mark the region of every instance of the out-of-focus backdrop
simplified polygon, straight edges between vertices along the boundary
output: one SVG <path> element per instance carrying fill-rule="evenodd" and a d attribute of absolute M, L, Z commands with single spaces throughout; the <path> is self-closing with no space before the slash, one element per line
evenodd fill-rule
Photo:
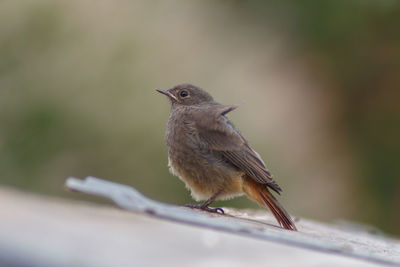
<path fill-rule="evenodd" d="M 63 184 L 66 177 L 92 175 L 132 185 L 150 197 L 163 201 L 180 204 L 192 201 L 182 182 L 168 172 L 164 133 L 170 105 L 165 97 L 155 92 L 155 88 L 168 88 L 183 82 L 190 82 L 207 90 L 222 104 L 241 104 L 240 108 L 228 115 L 264 159 L 284 191 L 280 200 L 292 214 L 327 221 L 343 219 L 374 225 L 392 234 L 400 235 L 400 18 L 400 4 L 396 1 L 183 1 L 80 1 L 21 0 L 0 2 L 0 183 L 27 191 L 73 198 L 78 196 L 64 190 Z M 257 208 L 249 200 L 241 198 L 216 205 Z"/>

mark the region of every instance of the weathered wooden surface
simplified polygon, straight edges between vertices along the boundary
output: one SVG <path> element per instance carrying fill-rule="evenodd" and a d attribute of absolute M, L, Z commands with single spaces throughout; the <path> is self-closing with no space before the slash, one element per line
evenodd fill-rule
<path fill-rule="evenodd" d="M 302 219 L 298 223 L 299 233 L 286 231 L 274 226 L 276 221 L 265 211 L 241 211 L 225 209 L 230 216 L 213 215 L 151 201 L 145 198 L 135 213 L 111 207 L 38 196 L 0 188 L 0 266 L 249 266 L 253 265 L 288 266 L 374 266 L 378 264 L 399 264 L 400 252 L 400 241 L 360 232 L 356 232 Z M 122 199 L 134 202 L 128 188 L 124 187 Z M 178 219 L 170 214 L 164 215 L 165 209 L 179 213 Z M 94 194 L 96 186 L 105 187 L 101 181 L 98 185 L 88 184 Z M 113 188 L 111 195 L 119 195 L 119 189 Z M 149 203 L 162 206 L 145 208 Z M 78 188 L 79 181 L 72 180 Z M 103 194 L 111 194 L 108 188 Z M 139 193 L 137 197 L 143 198 Z"/>

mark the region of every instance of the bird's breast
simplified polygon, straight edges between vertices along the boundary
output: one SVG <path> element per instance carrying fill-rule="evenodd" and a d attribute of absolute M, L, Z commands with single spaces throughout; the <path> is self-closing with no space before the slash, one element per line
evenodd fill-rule
<path fill-rule="evenodd" d="M 226 192 L 220 196 L 223 199 L 242 194 L 242 174 L 235 168 L 226 163 L 220 155 L 216 152 L 211 150 L 205 142 L 200 137 L 193 124 L 189 119 L 175 116 L 171 116 L 167 128 L 166 138 L 168 150 L 168 162 L 171 173 L 179 177 L 185 183 L 187 188 L 191 190 L 193 198 L 197 200 L 204 200 L 209 198 L 222 189 Z"/>

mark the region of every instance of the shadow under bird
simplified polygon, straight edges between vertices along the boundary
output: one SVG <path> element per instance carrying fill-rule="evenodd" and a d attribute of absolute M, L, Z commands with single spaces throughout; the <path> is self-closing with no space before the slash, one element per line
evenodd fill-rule
<path fill-rule="evenodd" d="M 206 200 L 201 204 L 192 204 L 187 206 L 213 212 L 223 212 L 222 208 L 210 208 L 209 205 L 216 200 L 224 200 L 245 194 L 250 199 L 270 209 L 279 224 L 286 229 L 297 230 L 293 221 L 289 215 L 272 194 L 270 190 L 280 194 L 281 189 L 272 177 L 258 153 L 250 147 L 247 141 L 226 117 L 225 115 L 237 107 L 224 105 L 215 101 L 211 95 L 204 90 L 191 84 L 182 84 L 168 90 L 156 89 L 161 93 L 169 97 L 171 105 L 171 113 L 167 124 L 166 137 L 166 142 L 168 150 L 168 159 L 171 172 L 182 180 L 191 191 L 192 197 L 197 201 Z"/>

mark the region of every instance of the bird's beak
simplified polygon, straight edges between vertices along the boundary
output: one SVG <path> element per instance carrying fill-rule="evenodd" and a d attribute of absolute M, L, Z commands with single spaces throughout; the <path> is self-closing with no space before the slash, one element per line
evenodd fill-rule
<path fill-rule="evenodd" d="M 156 89 L 157 92 L 158 90 L 158 92 L 167 96 L 170 98 L 176 100 L 174 101 L 178 101 L 178 99 L 171 93 L 167 90 L 161 89 Z"/>

